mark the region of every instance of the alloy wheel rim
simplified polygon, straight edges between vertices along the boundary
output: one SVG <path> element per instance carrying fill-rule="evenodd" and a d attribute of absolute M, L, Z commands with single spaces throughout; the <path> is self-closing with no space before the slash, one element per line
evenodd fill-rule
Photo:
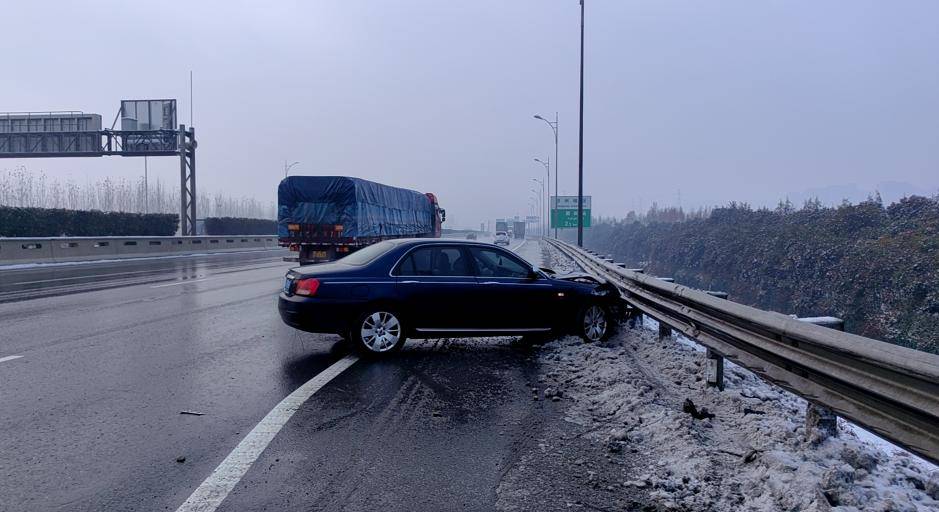
<path fill-rule="evenodd" d="M 399 321 L 392 313 L 388 312 L 378 311 L 366 317 L 362 324 L 360 333 L 362 341 L 367 348 L 374 352 L 384 352 L 390 350 L 396 346 L 401 337 L 401 326 Z"/>
<path fill-rule="evenodd" d="M 607 322 L 603 310 L 598 306 L 590 306 L 586 311 L 584 315 L 584 332 L 587 338 L 592 341 L 599 341 L 605 335 L 607 327 Z"/>

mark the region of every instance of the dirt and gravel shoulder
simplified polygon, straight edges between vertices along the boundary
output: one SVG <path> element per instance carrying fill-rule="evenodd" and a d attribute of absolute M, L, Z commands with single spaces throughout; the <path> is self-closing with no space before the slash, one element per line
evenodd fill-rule
<path fill-rule="evenodd" d="M 846 427 L 839 437 L 815 444 L 804 441 L 804 400 L 771 386 L 741 368 L 728 364 L 725 391 L 708 390 L 704 385 L 704 353 L 686 340 L 659 340 L 649 326 L 625 329 L 607 342 L 588 345 L 571 336 L 534 347 L 539 366 L 539 376 L 522 392 L 557 405 L 564 421 L 547 422 L 538 434 L 536 449 L 526 450 L 506 473 L 497 491 L 500 510 L 573 510 L 802 511 L 939 511 L 939 471 L 902 452 L 889 454 L 857 437 Z M 559 270 L 572 270 L 572 263 L 545 248 L 544 261 Z"/>

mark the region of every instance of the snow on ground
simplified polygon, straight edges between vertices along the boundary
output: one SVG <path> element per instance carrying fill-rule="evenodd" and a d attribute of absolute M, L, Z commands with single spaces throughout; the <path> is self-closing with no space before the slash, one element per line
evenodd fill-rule
<path fill-rule="evenodd" d="M 510 245 L 516 253 L 536 267 L 542 267 L 542 250 L 541 245 L 538 240 L 529 240 L 526 240 L 519 245 L 514 244 Z"/>
<path fill-rule="evenodd" d="M 656 334 L 645 328 L 625 328 L 608 342 L 587 345 L 572 336 L 545 344 L 539 354 L 548 380 L 544 385 L 571 402 L 565 418 L 588 429 L 595 440 L 604 442 L 611 455 L 631 460 L 643 469 L 620 485 L 646 491 L 651 502 L 660 509 L 706 511 L 754 510 L 763 511 L 914 511 L 939 510 L 939 471 L 904 452 L 888 454 L 860 438 L 850 429 L 842 429 L 841 435 L 816 445 L 804 441 L 804 400 L 770 385 L 738 366 L 726 366 L 724 392 L 704 388 L 704 355 L 692 344 L 658 339 Z M 573 263 L 544 245 L 545 261 L 558 270 L 575 270 Z"/>

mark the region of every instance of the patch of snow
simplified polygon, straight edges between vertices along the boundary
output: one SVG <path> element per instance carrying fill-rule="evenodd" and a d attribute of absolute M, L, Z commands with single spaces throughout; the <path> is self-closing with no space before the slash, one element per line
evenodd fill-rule
<path fill-rule="evenodd" d="M 705 388 L 705 362 L 700 346 L 688 339 L 659 340 L 652 321 L 642 328 L 623 331 L 606 343 L 585 344 L 578 338 L 569 337 L 547 343 L 538 354 L 548 380 L 543 384 L 570 401 L 565 419 L 582 426 L 595 441 L 606 444 L 612 456 L 623 457 L 642 469 L 621 485 L 633 489 L 642 489 L 659 508 L 676 510 L 717 511 L 939 511 L 939 471 L 902 451 L 888 452 L 851 428 L 843 428 L 838 436 L 817 443 L 805 440 L 805 400 L 766 382 L 744 368 L 726 362 L 724 392 Z M 557 268 L 573 263 L 545 247 L 545 259 Z"/>

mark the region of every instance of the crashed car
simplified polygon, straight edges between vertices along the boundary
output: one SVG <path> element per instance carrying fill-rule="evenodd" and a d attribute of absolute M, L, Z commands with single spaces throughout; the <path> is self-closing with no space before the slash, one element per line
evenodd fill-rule
<path fill-rule="evenodd" d="M 397 239 L 374 244 L 333 262 L 292 268 L 287 274 L 279 298 L 279 312 L 284 322 L 295 328 L 310 332 L 339 334 L 364 354 L 386 354 L 400 349 L 407 338 L 503 336 L 549 336 L 576 334 L 589 341 L 601 341 L 612 333 L 619 300 L 616 288 L 584 274 L 563 276 L 546 269 L 537 269 L 511 251 L 489 244 L 470 241 L 415 239 Z"/>

